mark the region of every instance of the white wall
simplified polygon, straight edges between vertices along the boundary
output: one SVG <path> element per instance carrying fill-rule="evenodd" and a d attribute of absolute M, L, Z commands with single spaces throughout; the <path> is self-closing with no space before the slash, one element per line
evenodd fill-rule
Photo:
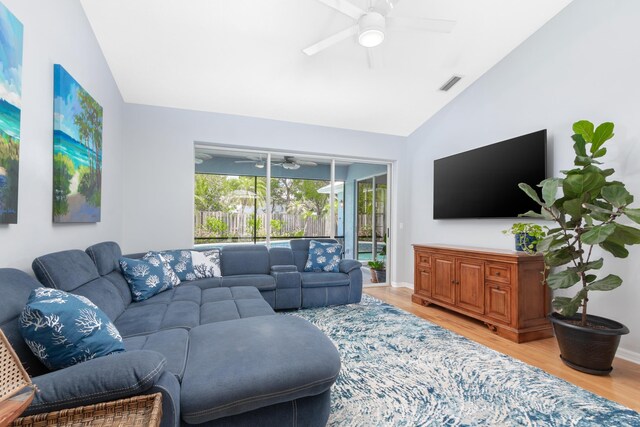
<path fill-rule="evenodd" d="M 191 247 L 193 243 L 193 188 L 194 176 L 193 147 L 194 141 L 240 146 L 385 160 L 397 160 L 404 151 L 405 138 L 385 135 L 254 118 L 138 105 L 125 105 L 125 132 L 127 148 L 124 161 L 125 191 L 124 235 L 121 244 L 125 252 L 181 247 Z"/>
<path fill-rule="evenodd" d="M 0 267 L 16 267 L 31 273 L 32 258 L 49 252 L 72 248 L 85 248 L 96 241 L 120 238 L 122 230 L 122 178 L 121 167 L 122 145 L 122 99 L 79 2 L 74 0 L 39 1 L 3 0 L 4 4 L 24 25 L 24 45 L 22 87 L 22 104 L 18 220 L 16 225 L 0 225 Z M 53 63 L 60 63 L 104 108 L 103 145 L 102 222 L 97 224 L 69 224 L 61 225 L 52 223 L 52 163 L 53 141 Z"/>
<path fill-rule="evenodd" d="M 612 121 L 616 124 L 616 136 L 609 146 L 606 166 L 616 168 L 616 178 L 624 181 L 640 203 L 640 85 L 636 80 L 640 64 L 640 2 L 633 0 L 578 0 L 571 4 L 528 40 L 498 64 L 408 138 L 409 168 L 411 189 L 403 194 L 410 211 L 410 240 L 402 242 L 404 266 L 402 280 L 413 282 L 410 242 L 438 242 L 500 248 L 512 248 L 512 239 L 499 233 L 515 220 L 451 220 L 433 221 L 432 216 L 432 186 L 433 160 L 445 156 L 545 128 L 549 130 L 549 172 L 557 176 L 560 170 L 572 166 L 573 157 L 571 124 L 580 119 L 587 119 L 597 123 Z M 634 246 L 627 261 L 607 260 L 604 273 L 618 273 L 625 281 L 622 287 L 614 292 L 601 293 L 593 292 L 590 298 L 590 313 L 610 317 L 625 323 L 633 332 L 621 340 L 622 354 L 640 353 L 640 318 L 637 314 L 640 301 L 640 262 L 640 248 Z"/>

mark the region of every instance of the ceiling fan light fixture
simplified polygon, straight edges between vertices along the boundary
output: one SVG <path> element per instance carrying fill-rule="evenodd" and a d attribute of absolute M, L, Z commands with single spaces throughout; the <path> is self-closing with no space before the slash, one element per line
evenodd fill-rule
<path fill-rule="evenodd" d="M 385 35 L 385 20 L 384 16 L 377 12 L 371 11 L 362 16 L 359 21 L 358 42 L 361 46 L 369 48 L 380 45 L 384 41 Z"/>

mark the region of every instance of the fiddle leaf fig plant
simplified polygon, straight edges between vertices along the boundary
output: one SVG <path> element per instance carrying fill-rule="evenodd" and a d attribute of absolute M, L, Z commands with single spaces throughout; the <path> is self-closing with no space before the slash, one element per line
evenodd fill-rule
<path fill-rule="evenodd" d="M 541 207 L 540 213 L 530 211 L 522 216 L 554 220 L 557 226 L 549 230 L 546 237 L 537 243 L 537 251 L 544 254 L 546 269 L 555 268 L 554 272 L 548 275 L 546 282 L 551 289 L 563 289 L 578 285 L 579 289 L 574 297 L 555 296 L 552 301 L 553 309 L 564 316 L 571 317 L 581 309 L 581 325 L 586 327 L 588 297 L 589 291 L 610 291 L 622 285 L 622 279 L 617 275 L 609 274 L 603 277 L 599 272 L 604 263 L 604 258 L 595 256 L 593 250 L 596 246 L 618 258 L 626 258 L 629 253 L 626 247 L 640 243 L 640 229 L 619 223 L 623 216 L 640 225 L 640 209 L 629 208 L 634 199 L 622 182 L 611 179 L 615 169 L 603 169 L 601 159 L 608 153 L 604 144 L 614 136 L 614 124 L 609 122 L 603 123 L 596 127 L 589 121 L 583 120 L 573 124 L 573 136 L 575 156 L 573 169 L 562 171 L 564 178 L 548 178 L 540 183 L 542 199 L 532 187 L 520 182 L 519 187 Z"/>

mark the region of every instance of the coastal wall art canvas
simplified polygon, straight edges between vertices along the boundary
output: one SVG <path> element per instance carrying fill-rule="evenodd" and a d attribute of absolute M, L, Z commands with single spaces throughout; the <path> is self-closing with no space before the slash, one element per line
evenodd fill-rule
<path fill-rule="evenodd" d="M 103 109 L 61 65 L 57 64 L 54 67 L 54 109 L 53 194 L 53 220 L 57 223 L 92 223 L 100 221 L 101 213 L 102 138 Z"/>
<path fill-rule="evenodd" d="M 0 2 L 0 224 L 17 224 L 18 210 L 19 151 L 20 145 L 21 91 L 22 60 L 23 50 L 23 27 L 16 17 Z"/>

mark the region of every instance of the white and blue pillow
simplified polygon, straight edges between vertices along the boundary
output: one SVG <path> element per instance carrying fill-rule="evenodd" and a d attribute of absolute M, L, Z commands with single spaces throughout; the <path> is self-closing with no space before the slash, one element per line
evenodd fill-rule
<path fill-rule="evenodd" d="M 219 248 L 206 251 L 191 251 L 194 278 L 187 278 L 187 280 L 191 280 L 215 277 L 221 277 L 220 256 Z"/>
<path fill-rule="evenodd" d="M 168 262 L 171 268 L 180 281 L 195 280 L 191 251 L 187 250 L 166 250 L 158 253 L 164 260 Z M 146 255 L 153 254 L 157 254 L 154 252 L 150 252 Z"/>
<path fill-rule="evenodd" d="M 142 259 L 136 259 L 121 257 L 119 263 L 125 279 L 129 285 L 132 295 L 132 299 L 137 302 L 145 300 L 159 293 L 172 288 L 180 282 L 168 263 L 161 256 L 148 254 Z"/>
<path fill-rule="evenodd" d="M 339 272 L 339 264 L 341 260 L 342 249 L 342 245 L 338 243 L 320 242 L 321 241 L 310 240 L 308 258 L 304 268 L 304 272 Z"/>
<path fill-rule="evenodd" d="M 25 342 L 40 361 L 51 370 L 60 369 L 102 356 L 125 351 L 122 339 L 117 329 L 103 311 L 85 297 L 50 288 L 37 288 L 32 291 L 19 319 L 19 328 Z"/>

